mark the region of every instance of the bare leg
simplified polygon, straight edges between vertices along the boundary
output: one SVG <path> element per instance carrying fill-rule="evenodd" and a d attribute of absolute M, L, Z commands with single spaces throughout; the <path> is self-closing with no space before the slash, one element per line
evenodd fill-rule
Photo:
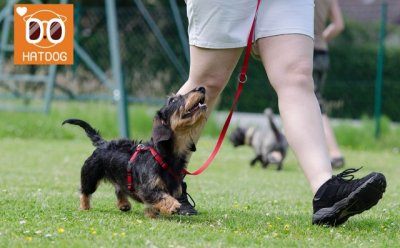
<path fill-rule="evenodd" d="M 306 36 L 293 34 L 294 35 L 282 35 L 259 39 L 257 44 L 260 50 L 260 54 L 271 83 L 278 95 L 279 107 L 288 141 L 296 156 L 310 184 L 312 191 L 315 193 L 322 184 L 331 178 L 332 172 L 325 140 L 320 109 L 313 89 L 312 68 L 313 63 L 312 61 L 313 43 L 312 39 Z"/>
<path fill-rule="evenodd" d="M 237 63 L 243 48 L 227 49 L 208 49 L 191 46 L 190 51 L 191 58 L 189 78 L 187 82 L 182 86 L 178 92 L 180 94 L 184 94 L 198 86 L 204 86 L 206 89 L 208 107 L 212 110 L 218 97 L 226 85 Z"/>
<path fill-rule="evenodd" d="M 340 149 L 338 145 L 336 140 L 335 135 L 332 128 L 330 124 L 329 118 L 324 114 L 322 116 L 324 130 L 329 152 L 330 158 L 338 158 L 342 157 L 342 154 Z"/>
<path fill-rule="evenodd" d="M 208 115 L 210 115 L 214 108 L 220 94 L 226 85 L 240 57 L 243 48 L 227 49 L 208 49 L 191 46 L 190 49 L 191 60 L 190 65 L 190 69 L 188 81 L 182 86 L 178 92 L 178 94 L 184 94 L 198 86 L 204 86 L 206 89 L 206 101 L 208 108 Z M 193 141 L 197 141 L 201 133 L 192 134 Z"/>
<path fill-rule="evenodd" d="M 182 86 L 178 92 L 178 94 L 184 94 L 197 87 L 202 86 L 206 88 L 206 103 L 208 107 L 208 115 L 210 115 L 216 104 L 220 94 L 226 85 L 239 59 L 242 49 L 243 48 L 227 49 L 208 49 L 191 46 L 190 51 L 191 60 L 190 65 L 190 69 L 188 81 Z M 181 204 L 182 208 L 178 210 L 178 214 L 188 215 L 198 214 L 197 212 L 188 200 L 186 190 L 187 185 L 183 182 L 184 194 L 177 198 Z M 196 128 L 196 131 L 190 134 L 193 141 L 197 142 L 204 127 Z M 151 211 L 146 211 L 147 215 L 151 216 Z M 186 158 L 189 160 L 191 154 Z"/>

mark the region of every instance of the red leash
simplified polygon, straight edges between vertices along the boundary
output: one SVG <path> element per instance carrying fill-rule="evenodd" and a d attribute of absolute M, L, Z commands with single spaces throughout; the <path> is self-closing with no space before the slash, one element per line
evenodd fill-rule
<path fill-rule="evenodd" d="M 225 122 L 215 147 L 209 157 L 201 167 L 196 171 L 191 173 L 185 169 L 182 171 L 186 174 L 191 175 L 198 175 L 202 173 L 211 163 L 215 157 L 219 150 L 221 146 L 228 128 L 231 120 L 231 118 L 237 103 L 243 88 L 244 83 L 247 81 L 247 77 L 246 72 L 247 72 L 250 55 L 252 47 L 252 42 L 254 34 L 255 24 L 257 14 L 260 3 L 261 0 L 257 0 L 257 4 L 255 16 L 252 24 L 250 32 L 248 38 L 246 50 L 244 60 L 242 65 L 241 72 L 238 78 L 238 86 L 233 103 L 228 116 Z"/>

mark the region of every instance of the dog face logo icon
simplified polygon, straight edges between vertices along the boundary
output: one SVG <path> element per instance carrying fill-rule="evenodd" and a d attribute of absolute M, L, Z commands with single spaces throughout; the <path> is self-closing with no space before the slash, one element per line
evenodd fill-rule
<path fill-rule="evenodd" d="M 15 64 L 73 64 L 73 4 L 15 4 L 14 17 L 15 20 L 14 29 L 15 36 L 14 41 L 14 60 Z"/>
<path fill-rule="evenodd" d="M 41 48 L 48 48 L 60 43 L 64 40 L 65 36 L 65 22 L 67 18 L 52 11 L 47 10 L 43 10 L 43 11 L 39 11 L 29 16 L 25 16 L 24 20 L 26 24 L 25 27 L 26 32 L 25 33 L 26 41 L 29 43 Z M 54 16 L 49 20 L 43 20 L 43 12 L 44 12 Z"/>

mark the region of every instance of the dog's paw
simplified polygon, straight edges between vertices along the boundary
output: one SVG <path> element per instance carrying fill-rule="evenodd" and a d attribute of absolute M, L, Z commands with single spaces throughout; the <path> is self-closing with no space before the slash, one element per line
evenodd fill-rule
<path fill-rule="evenodd" d="M 122 211 L 127 212 L 125 211 L 130 211 L 131 209 L 131 205 L 129 202 L 128 204 L 118 205 L 118 208 Z"/>
<path fill-rule="evenodd" d="M 160 213 L 166 215 L 170 215 L 177 212 L 181 205 L 176 199 L 170 196 L 167 196 L 163 198 L 159 202 L 153 205 L 154 208 L 158 209 Z"/>
<path fill-rule="evenodd" d="M 175 203 L 174 201 L 173 206 L 171 206 L 170 211 L 171 214 L 173 214 L 177 213 L 179 209 L 181 206 L 181 204 L 177 201 L 175 199 Z"/>
<path fill-rule="evenodd" d="M 90 210 L 90 207 L 88 207 L 80 205 L 79 210 L 82 211 Z"/>
<path fill-rule="evenodd" d="M 127 211 L 131 210 L 131 205 L 129 201 L 127 200 L 129 199 L 123 198 L 122 199 L 118 199 L 117 205 L 120 210 L 123 211 Z"/>
<path fill-rule="evenodd" d="M 159 215 L 159 211 L 151 206 L 146 206 L 144 210 L 144 213 L 145 217 L 149 218 L 153 218 L 153 219 L 158 217 Z"/>

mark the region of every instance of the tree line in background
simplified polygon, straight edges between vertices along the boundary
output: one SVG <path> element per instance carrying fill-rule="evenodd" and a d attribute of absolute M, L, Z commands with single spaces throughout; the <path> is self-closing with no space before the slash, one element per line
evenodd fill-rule
<path fill-rule="evenodd" d="M 373 116 L 379 28 L 379 23 L 357 23 L 346 20 L 346 30 L 330 45 L 331 66 L 324 92 L 331 117 L 348 118 L 359 118 L 363 115 Z M 136 7 L 133 0 L 117 1 L 119 7 L 117 12 L 120 35 L 120 43 L 124 82 L 129 95 L 147 98 L 164 98 L 172 92 L 176 92 L 186 79 L 177 73 L 176 69 Z M 75 36 L 81 45 L 106 72 L 110 74 L 110 69 L 106 18 L 104 6 L 97 1 L 74 1 L 75 7 Z M 382 103 L 382 114 L 395 121 L 400 121 L 400 111 L 398 107 L 400 96 L 400 48 L 398 40 L 400 39 L 400 27 L 389 23 L 387 27 L 387 33 L 384 68 L 384 77 Z M 249 67 L 248 80 L 237 107 L 237 111 L 256 112 L 261 112 L 267 107 L 271 107 L 277 112 L 277 97 L 270 85 L 260 62 L 252 60 Z M 175 22 L 167 1 L 145 0 L 145 5 L 172 50 L 183 67 L 188 70 Z M 76 56 L 75 65 L 59 67 L 59 73 L 66 76 L 64 82 L 58 82 L 63 86 L 78 94 L 85 94 L 110 93 L 108 89 L 102 86 L 92 75 L 86 66 Z M 236 78 L 239 72 L 237 68 L 221 97 L 219 109 L 226 110 L 230 108 L 236 88 Z M 184 26 L 187 26 L 184 1 L 178 1 Z M 52 0 L 48 3 L 54 3 L 59 1 Z"/>
<path fill-rule="evenodd" d="M 378 40 L 378 24 L 372 26 L 359 23 L 347 22 L 345 31 L 330 45 L 331 67 L 324 90 L 324 97 L 326 100 L 329 112 L 332 117 L 346 118 L 359 118 L 363 115 L 373 116 L 377 60 Z M 255 112 L 262 112 L 266 106 L 273 107 L 277 112 L 277 96 L 267 81 L 264 70 L 260 62 L 253 60 L 249 67 L 248 78 L 248 83 L 244 86 L 244 90 L 237 108 L 238 111 Z M 384 74 L 384 80 L 382 92 L 382 113 L 394 121 L 400 121 L 400 110 L 398 106 L 400 98 L 400 47 L 398 43 L 388 44 L 385 49 Z M 236 71 L 222 96 L 220 106 L 221 109 L 229 109 L 236 89 L 236 76 L 240 72 Z M 400 27 L 389 26 L 388 29 L 391 36 L 400 38 Z"/>

